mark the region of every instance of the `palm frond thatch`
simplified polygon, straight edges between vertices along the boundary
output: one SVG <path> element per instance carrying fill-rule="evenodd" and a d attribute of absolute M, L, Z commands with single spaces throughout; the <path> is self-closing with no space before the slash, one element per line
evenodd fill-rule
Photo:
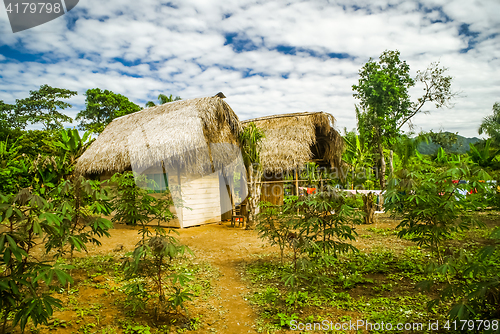
<path fill-rule="evenodd" d="M 275 172 L 288 171 L 298 167 L 302 167 L 305 163 L 314 159 L 322 160 L 330 164 L 331 167 L 341 167 L 341 156 L 344 143 L 340 134 L 334 129 L 335 119 L 332 115 L 324 112 L 303 112 L 299 113 L 294 113 L 270 116 L 242 121 L 243 127 L 253 122 L 255 125 L 263 130 L 265 136 L 260 145 L 261 163 L 265 172 Z"/>
<path fill-rule="evenodd" d="M 241 125 L 238 118 L 228 104 L 220 98 L 216 96 L 210 97 L 176 101 L 148 108 L 113 120 L 79 159 L 77 165 L 77 172 L 85 174 L 109 172 L 121 172 L 130 168 L 143 169 L 156 165 L 162 161 L 167 165 L 196 173 L 204 173 L 212 168 L 212 164 L 216 169 L 232 162 L 239 151 L 238 146 L 238 137 L 241 131 Z"/>

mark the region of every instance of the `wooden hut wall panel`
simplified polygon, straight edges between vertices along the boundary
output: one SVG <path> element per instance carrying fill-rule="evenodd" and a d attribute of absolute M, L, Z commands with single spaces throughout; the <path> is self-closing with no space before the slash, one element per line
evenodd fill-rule
<path fill-rule="evenodd" d="M 268 181 L 270 183 L 263 183 L 261 189 L 261 201 L 269 202 L 274 205 L 282 205 L 284 200 L 284 191 L 283 182 L 271 182 L 274 181 L 279 181 L 283 178 L 274 174 L 270 176 L 267 172 L 263 178 L 264 181 Z"/>
<path fill-rule="evenodd" d="M 182 192 L 182 197 L 184 202 L 184 206 L 192 209 L 191 211 L 186 208 L 182 210 L 183 214 L 182 227 L 187 227 L 220 221 L 221 215 L 220 203 L 219 180 L 217 173 L 214 173 L 201 178 L 196 178 L 190 179 L 182 178 L 181 186 Z"/>

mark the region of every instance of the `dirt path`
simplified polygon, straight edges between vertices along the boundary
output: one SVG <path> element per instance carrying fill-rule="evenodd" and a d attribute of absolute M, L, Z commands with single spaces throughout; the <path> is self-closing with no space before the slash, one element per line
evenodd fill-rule
<path fill-rule="evenodd" d="M 229 221 L 222 224 L 212 224 L 176 230 L 179 234 L 178 238 L 182 244 L 188 245 L 195 255 L 195 261 L 200 262 L 204 261 L 209 263 L 220 272 L 217 280 L 213 282 L 214 296 L 209 301 L 210 309 L 200 310 L 203 315 L 202 322 L 207 325 L 195 333 L 257 333 L 255 326 L 256 314 L 245 298 L 250 291 L 243 277 L 242 264 L 252 260 L 252 254 L 271 253 L 275 249 L 269 246 L 258 238 L 256 231 L 243 230 L 243 228 L 231 227 Z M 101 238 L 103 244 L 99 247 L 93 246 L 89 247 L 89 255 L 108 254 L 118 245 L 124 245 L 124 251 L 132 251 L 139 238 L 137 228 L 118 224 L 114 229 L 110 230 L 111 238 Z"/>
<path fill-rule="evenodd" d="M 266 245 L 256 238 L 256 232 L 230 227 L 229 222 L 222 225 L 212 225 L 180 230 L 180 240 L 191 248 L 197 256 L 209 262 L 219 269 L 220 275 L 216 289 L 220 297 L 218 306 L 224 313 L 213 327 L 220 333 L 256 333 L 255 326 L 256 315 L 244 297 L 250 292 L 242 278 L 242 273 L 240 269 L 241 263 L 249 260 L 252 254 L 262 253 Z"/>

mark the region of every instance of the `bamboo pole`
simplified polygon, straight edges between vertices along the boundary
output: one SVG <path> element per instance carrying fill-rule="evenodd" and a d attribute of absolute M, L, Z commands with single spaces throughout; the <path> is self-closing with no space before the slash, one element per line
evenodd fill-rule
<path fill-rule="evenodd" d="M 296 168 L 295 170 L 295 183 L 296 195 L 299 196 L 299 192 L 298 179 L 298 173 Z"/>

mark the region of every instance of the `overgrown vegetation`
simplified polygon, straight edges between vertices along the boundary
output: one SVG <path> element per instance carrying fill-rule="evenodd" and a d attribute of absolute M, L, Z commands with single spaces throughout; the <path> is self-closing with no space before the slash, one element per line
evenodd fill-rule
<path fill-rule="evenodd" d="M 169 210 L 170 201 L 149 196 L 147 191 L 138 187 L 133 174 L 115 175 L 110 181 L 117 183 L 112 192 L 105 183 L 85 178 L 74 173 L 76 161 L 90 143 L 88 132 L 82 138 L 76 130 L 60 130 L 54 141 L 48 142 L 54 155 L 48 156 L 38 155 L 33 161 L 28 155 L 20 154 L 17 142 L 2 141 L 0 148 L 3 160 L 0 175 L 5 179 L 0 196 L 0 297 L 1 333 L 7 333 L 7 328 L 19 326 L 23 331 L 29 323 L 36 327 L 41 324 L 49 325 L 49 321 L 55 309 L 63 307 L 62 300 L 50 292 L 56 279 L 61 290 L 73 283 L 72 265 L 64 263 L 66 258 L 73 262 L 74 252 L 86 252 L 88 244 L 100 246 L 102 237 L 108 236 L 113 223 L 105 217 L 116 211 L 113 220 L 135 225 L 140 223 L 142 239 L 132 255 L 133 259 L 124 266 L 129 276 L 123 278 L 130 281 L 124 292 L 130 296 L 131 304 L 145 306 L 147 301 L 157 296 L 156 310 L 159 318 L 159 310 L 178 311 L 193 295 L 185 285 L 189 280 L 185 270 L 179 271 L 178 262 L 173 261 L 186 250 L 174 237 L 167 235 L 159 225 L 172 219 L 173 215 Z M 146 225 L 154 220 L 159 222 L 152 235 Z M 39 254 L 38 246 L 42 246 L 42 255 Z M 141 301 L 137 291 L 145 298 Z"/>

